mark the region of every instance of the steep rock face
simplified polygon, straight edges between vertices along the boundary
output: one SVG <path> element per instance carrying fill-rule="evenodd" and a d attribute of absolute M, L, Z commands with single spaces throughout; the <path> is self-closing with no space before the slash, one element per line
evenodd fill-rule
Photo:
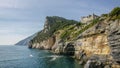
<path fill-rule="evenodd" d="M 117 67 L 119 68 L 120 66 L 119 67 L 120 59 L 120 40 L 119 42 L 120 36 L 120 21 L 118 20 L 113 21 L 109 21 L 103 20 L 105 21 L 102 21 L 90 28 L 85 31 L 79 35 L 76 41 L 75 42 L 75 46 L 76 44 L 75 49 L 76 49 L 75 52 L 75 57 L 80 60 L 82 61 L 86 61 L 84 60 L 88 59 L 88 61 L 85 68 L 100 67 L 99 65 L 97 66 L 95 66 L 95 63 L 98 63 L 98 61 L 101 63 L 102 63 L 104 67 L 110 67 L 117 68 Z M 97 55 L 96 57 L 99 57 L 99 59 L 97 59 L 97 62 L 95 59 L 91 60 L 89 59 L 93 57 L 91 56 L 93 56 Z M 84 56 L 87 56 L 86 59 L 80 59 L 83 58 L 84 58 Z M 104 57 L 104 59 L 101 58 Z M 116 61 L 117 63 L 117 64 L 115 63 Z M 83 51 L 85 52 L 82 52 Z M 82 54 L 82 57 L 81 56 Z M 109 66 L 106 66 L 107 65 Z"/>
<path fill-rule="evenodd" d="M 112 21 L 107 21 L 105 20 L 101 21 L 96 24 L 83 32 L 78 36 L 77 40 L 74 40 L 73 42 L 74 44 L 72 46 L 68 45 L 70 42 L 71 41 L 67 42 L 61 40 L 64 40 L 60 38 L 60 36 L 62 32 L 62 30 L 57 31 L 57 33 L 55 33 L 50 37 L 47 39 L 41 41 L 35 40 L 39 42 L 35 43 L 37 42 L 32 43 L 31 47 L 30 45 L 28 45 L 32 48 L 49 49 L 53 49 L 51 50 L 55 52 L 53 53 L 62 54 L 66 54 L 64 53 L 69 54 L 70 52 L 70 50 L 75 51 L 70 53 L 72 54 L 76 54 L 75 55 L 79 60 L 80 58 L 80 54 L 82 59 L 84 55 L 87 59 L 92 56 L 95 55 L 107 55 L 112 56 L 109 58 L 112 59 L 110 58 L 112 57 L 117 60 L 119 63 L 119 55 L 116 54 L 119 54 L 119 31 L 120 33 L 119 28 L 120 30 L 119 26 L 118 28 L 119 22 L 118 20 Z M 46 28 L 41 32 L 47 32 L 48 29 L 49 31 L 51 27 L 49 27 L 48 22 L 48 20 L 45 26 L 44 27 Z M 46 26 L 47 24 L 48 26 L 47 28 Z M 70 46 L 71 49 L 69 49 Z M 74 49 L 76 50 L 73 50 Z"/>
<path fill-rule="evenodd" d="M 108 63 L 112 63 L 108 61 L 109 57 L 104 55 L 93 55 L 93 57 L 92 55 L 86 63 L 84 67 L 85 68 L 112 68 L 112 65 Z M 107 59 L 107 64 L 106 62 Z"/>
<path fill-rule="evenodd" d="M 120 67 L 120 47 L 120 22 L 119 11 L 114 11 L 118 13 L 116 13 L 112 12 L 106 15 L 106 14 L 100 17 L 90 21 L 88 24 L 79 23 L 73 20 L 69 20 L 59 17 L 47 17 L 46 20 L 44 27 L 44 29 L 37 34 L 30 42 L 30 43 L 29 47 L 32 48 L 49 49 L 50 49 L 55 53 L 60 54 L 64 54 L 72 56 L 74 55 L 79 61 L 80 59 L 80 64 L 85 63 L 87 62 L 86 67 L 87 68 L 92 68 L 97 67 L 101 68 L 105 67 L 109 67 L 113 66 L 115 68 L 114 65 L 116 66 L 116 64 L 113 64 L 117 62 L 118 66 Z M 103 67 L 99 67 L 101 66 L 102 63 L 103 65 Z M 111 15 L 112 14 L 112 17 Z M 109 66 L 106 66 L 107 65 Z"/>
<path fill-rule="evenodd" d="M 36 48 L 45 49 L 51 49 L 54 44 L 56 40 L 55 41 L 55 37 L 52 37 L 39 43 L 36 43 L 32 44 L 32 48 Z"/>
<path fill-rule="evenodd" d="M 108 37 L 109 43 L 109 45 L 111 49 L 111 55 L 113 56 L 114 60 L 120 63 L 120 21 L 118 20 L 116 20 L 113 24 L 111 21 L 110 28 Z"/>
<path fill-rule="evenodd" d="M 105 55 L 109 55 L 111 50 L 109 46 L 108 45 L 108 41 L 107 36 L 108 32 L 107 27 L 108 29 L 108 23 L 104 22 L 105 21 L 101 21 L 92 27 L 88 29 L 79 35 L 78 38 L 75 43 L 76 45 L 76 53 L 79 53 L 79 50 L 84 50 L 87 56 L 90 57 L 92 55 L 97 54 L 100 55 L 98 54 Z"/>
<path fill-rule="evenodd" d="M 69 43 L 65 45 L 63 50 L 64 54 L 72 56 L 72 54 L 73 56 L 75 52 L 75 48 L 73 43 Z"/>
<path fill-rule="evenodd" d="M 55 50 L 56 48 L 59 49 L 57 48 L 59 41 L 60 39 L 61 41 L 60 36 L 59 34 L 62 33 L 57 30 L 63 29 L 65 26 L 68 26 L 79 22 L 72 20 L 68 20 L 64 18 L 55 16 L 51 16 L 53 17 L 46 17 L 45 26 L 44 24 L 44 29 L 39 32 L 38 33 L 34 38 L 30 41 L 29 48 L 34 48 L 47 49 L 51 49 Z"/>
<path fill-rule="evenodd" d="M 58 40 L 54 45 L 52 48 L 52 51 L 57 54 L 63 54 L 64 52 L 63 53 L 64 45 L 65 45 L 63 41 L 62 40 Z"/>
<path fill-rule="evenodd" d="M 110 47 L 108 46 L 107 37 L 108 36 L 104 35 L 100 34 L 101 35 L 95 35 L 93 36 L 80 39 L 79 38 L 76 42 L 76 52 L 77 54 L 80 50 L 84 50 L 87 56 L 90 56 L 95 54 L 99 54 L 103 55 L 101 54 L 106 55 L 110 54 Z"/>

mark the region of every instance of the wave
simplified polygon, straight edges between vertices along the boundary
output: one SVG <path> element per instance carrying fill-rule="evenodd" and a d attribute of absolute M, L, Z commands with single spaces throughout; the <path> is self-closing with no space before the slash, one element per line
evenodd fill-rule
<path fill-rule="evenodd" d="M 49 61 L 53 61 L 57 59 L 58 58 L 60 58 L 64 56 L 53 55 L 48 57 L 52 57 L 53 58 Z"/>
<path fill-rule="evenodd" d="M 58 58 L 54 57 L 49 61 L 53 61 L 57 59 Z"/>

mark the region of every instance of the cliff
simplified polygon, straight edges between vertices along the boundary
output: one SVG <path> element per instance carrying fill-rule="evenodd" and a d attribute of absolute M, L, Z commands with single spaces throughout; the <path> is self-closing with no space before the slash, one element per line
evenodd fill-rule
<path fill-rule="evenodd" d="M 58 31 L 66 27 L 66 26 L 73 25 L 76 23 L 79 23 L 76 21 L 72 20 L 68 20 L 64 18 L 55 16 L 51 16 L 53 17 L 46 17 L 46 19 L 44 27 L 42 31 L 38 32 L 38 33 L 30 42 L 29 48 L 33 48 L 48 49 L 52 49 L 52 47 L 58 39 L 57 40 L 57 35 L 60 34 L 56 31 Z M 56 34 L 57 33 L 59 34 Z"/>
<path fill-rule="evenodd" d="M 120 31 L 119 33 L 120 27 L 119 29 L 120 23 L 120 21 L 118 20 L 113 21 L 109 21 L 103 20 L 105 21 L 98 21 L 100 22 L 90 28 L 86 30 L 78 36 L 77 40 L 75 42 L 75 46 L 76 44 L 75 49 L 76 49 L 75 54 L 75 58 L 79 59 L 80 60 L 82 59 L 81 63 L 82 62 L 86 62 L 86 59 L 90 64 L 94 63 L 92 64 L 97 64 L 98 62 L 103 63 L 105 63 L 102 65 L 109 65 L 114 68 L 116 68 L 115 66 L 117 61 L 119 63 L 116 65 L 119 65 L 120 59 L 119 60 L 120 56 L 119 44 L 120 33 L 119 35 Z M 84 55 L 82 56 L 80 58 L 80 55 Z M 105 62 L 106 61 L 108 62 Z M 99 68 L 99 65 L 98 66 Z"/>
<path fill-rule="evenodd" d="M 85 68 L 98 68 L 96 67 L 103 68 L 119 68 L 120 66 L 120 49 L 119 51 L 120 45 L 120 9 L 119 7 L 115 7 L 111 12 L 107 14 L 103 14 L 99 17 L 92 20 L 87 24 L 86 24 L 72 20 L 68 20 L 63 18 L 54 16 L 52 17 L 46 17 L 45 26 L 44 24 L 44 29 L 37 34 L 29 43 L 29 48 L 33 48 L 46 49 L 50 50 L 55 53 L 58 54 L 60 54 L 72 56 L 78 60 L 80 64 L 85 64 Z"/>

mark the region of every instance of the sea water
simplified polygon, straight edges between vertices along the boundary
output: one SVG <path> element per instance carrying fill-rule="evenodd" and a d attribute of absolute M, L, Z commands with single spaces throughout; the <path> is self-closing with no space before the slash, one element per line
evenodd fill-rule
<path fill-rule="evenodd" d="M 31 49 L 30 49 L 26 46 L 11 46 L 13 45 L 9 46 L 4 45 L 0 46 L 0 68 L 81 68 L 83 67 L 79 64 L 78 63 L 78 62 L 73 59 L 73 58 L 60 55 L 56 55 L 52 53 L 47 50 Z"/>

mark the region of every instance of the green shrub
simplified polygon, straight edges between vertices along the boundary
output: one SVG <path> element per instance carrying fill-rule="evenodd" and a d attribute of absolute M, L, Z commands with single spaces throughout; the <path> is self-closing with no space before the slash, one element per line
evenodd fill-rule
<path fill-rule="evenodd" d="M 116 7 L 108 14 L 111 16 L 119 16 L 120 14 L 120 7 Z"/>
<path fill-rule="evenodd" d="M 93 26 L 97 23 L 99 22 L 99 18 L 95 19 L 92 21 L 93 22 L 87 25 L 76 33 L 75 34 L 74 36 L 75 38 L 80 34 L 89 28 Z"/>
<path fill-rule="evenodd" d="M 114 8 L 109 14 L 109 18 L 111 19 L 108 20 L 113 20 L 120 19 L 120 7 L 118 7 Z"/>
<path fill-rule="evenodd" d="M 48 29 L 48 31 L 44 33 L 44 30 L 39 32 L 38 32 L 37 36 L 32 39 L 33 44 L 35 42 L 40 42 L 47 39 L 52 36 L 55 32 L 66 27 L 70 25 L 74 25 L 74 24 L 79 22 L 72 20 L 68 20 L 64 18 L 55 16 L 51 17 L 46 17 L 48 24 L 49 22 L 50 30 L 48 26 L 49 31 Z M 65 37 L 69 35 L 69 34 L 67 31 L 66 33 L 61 36 L 64 37 Z"/>
<path fill-rule="evenodd" d="M 108 14 L 102 14 L 101 17 L 108 17 Z"/>

